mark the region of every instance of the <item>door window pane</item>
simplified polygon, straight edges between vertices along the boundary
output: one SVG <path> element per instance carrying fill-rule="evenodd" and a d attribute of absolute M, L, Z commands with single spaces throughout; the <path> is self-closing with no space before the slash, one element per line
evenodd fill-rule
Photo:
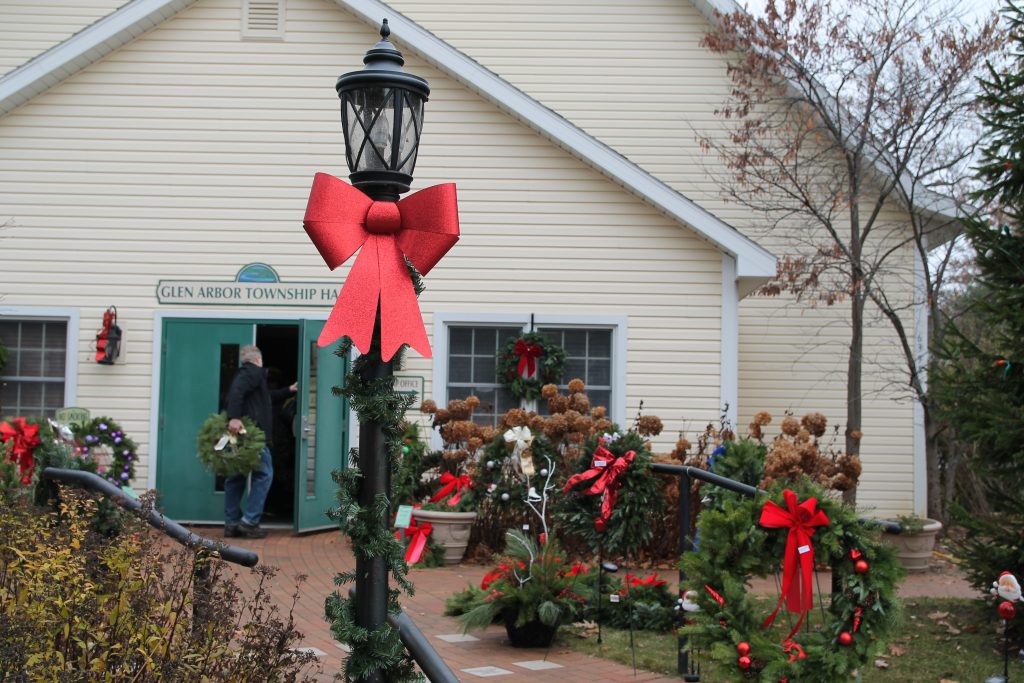
<path fill-rule="evenodd" d="M 64 407 L 67 321 L 18 320 L 6 319 L 0 322 L 0 340 L 8 349 L 8 362 L 0 372 L 0 416 L 53 417 L 57 409 Z"/>

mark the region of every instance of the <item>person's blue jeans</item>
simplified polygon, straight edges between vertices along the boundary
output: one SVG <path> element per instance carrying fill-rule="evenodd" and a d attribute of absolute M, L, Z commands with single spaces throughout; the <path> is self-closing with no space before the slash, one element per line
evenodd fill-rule
<path fill-rule="evenodd" d="M 271 453 L 268 447 L 264 447 L 261 453 L 259 466 L 247 475 L 235 475 L 226 477 L 224 484 L 225 504 L 225 526 L 236 526 L 241 522 L 253 526 L 259 525 L 264 506 L 273 478 L 273 470 Z M 245 504 L 244 515 L 241 507 L 241 500 L 246 487 L 247 478 L 250 480 L 249 493 Z"/>

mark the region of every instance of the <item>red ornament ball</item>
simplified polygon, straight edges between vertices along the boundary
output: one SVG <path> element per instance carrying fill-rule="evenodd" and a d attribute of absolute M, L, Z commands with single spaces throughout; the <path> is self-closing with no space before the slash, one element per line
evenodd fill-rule
<path fill-rule="evenodd" d="M 742 656 L 748 655 L 751 649 L 749 643 L 745 642 L 740 642 L 736 647 L 737 652 Z"/>
<path fill-rule="evenodd" d="M 1016 614 L 1016 610 L 1014 604 L 1008 601 L 1003 601 L 998 607 L 998 612 L 1000 617 L 1005 620 L 1009 620 L 1014 618 Z"/>
<path fill-rule="evenodd" d="M 839 644 L 845 647 L 851 646 L 853 643 L 853 636 L 848 632 L 844 631 L 839 634 L 838 639 Z"/>
<path fill-rule="evenodd" d="M 594 521 L 596 531 L 599 533 L 603 533 L 607 528 L 607 524 L 605 520 L 599 518 Z"/>
<path fill-rule="evenodd" d="M 869 563 L 865 560 L 856 560 L 854 567 L 855 572 L 859 574 L 864 574 L 868 573 L 869 569 Z"/>
<path fill-rule="evenodd" d="M 751 658 L 747 656 L 741 656 L 738 660 L 738 664 L 740 668 L 744 670 L 748 670 L 751 666 Z"/>

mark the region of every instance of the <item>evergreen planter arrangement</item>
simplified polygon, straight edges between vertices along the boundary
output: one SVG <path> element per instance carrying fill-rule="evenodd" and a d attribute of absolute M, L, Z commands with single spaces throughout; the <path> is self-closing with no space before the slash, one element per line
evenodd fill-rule
<path fill-rule="evenodd" d="M 459 512 L 428 510 L 417 508 L 412 513 L 418 523 L 429 522 L 433 527 L 432 536 L 435 541 L 444 548 L 444 561 L 446 565 L 458 564 L 462 559 L 468 543 L 471 530 L 477 516 L 477 511 Z"/>
<path fill-rule="evenodd" d="M 518 612 L 514 610 L 508 610 L 502 613 L 502 617 L 510 645 L 519 648 L 547 648 L 553 640 L 558 629 L 557 625 L 552 626 L 544 623 L 539 617 L 529 622 L 517 626 Z"/>
<path fill-rule="evenodd" d="M 937 534 L 942 528 L 942 524 L 937 520 L 912 516 L 904 516 L 895 520 L 901 525 L 901 534 L 885 533 L 881 537 L 896 550 L 898 558 L 908 573 L 925 573 L 929 568 Z"/>

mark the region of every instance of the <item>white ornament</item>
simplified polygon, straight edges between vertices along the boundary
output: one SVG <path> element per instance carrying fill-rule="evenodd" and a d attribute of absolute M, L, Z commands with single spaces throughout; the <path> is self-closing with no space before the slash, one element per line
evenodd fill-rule
<path fill-rule="evenodd" d="M 527 498 L 528 502 L 539 502 L 543 499 L 536 491 L 535 487 L 530 486 L 528 491 Z"/>
<path fill-rule="evenodd" d="M 496 463 L 492 460 L 488 460 L 486 463 L 486 467 L 489 469 L 493 469 Z"/>
<path fill-rule="evenodd" d="M 501 500 L 506 502 L 511 499 L 509 493 L 505 492 L 501 494 Z"/>
<path fill-rule="evenodd" d="M 702 610 L 696 601 L 698 596 L 696 591 L 691 590 L 685 592 L 684 596 L 680 602 L 680 605 L 683 611 L 690 612 L 698 612 Z"/>
<path fill-rule="evenodd" d="M 1013 602 L 1020 601 L 1022 593 L 1020 584 L 1014 575 L 1009 572 L 1004 571 L 1000 575 L 997 581 L 993 583 L 993 587 L 991 590 L 992 595 Z"/>
<path fill-rule="evenodd" d="M 540 476 L 546 477 L 548 474 L 548 469 L 546 468 L 540 470 Z"/>

